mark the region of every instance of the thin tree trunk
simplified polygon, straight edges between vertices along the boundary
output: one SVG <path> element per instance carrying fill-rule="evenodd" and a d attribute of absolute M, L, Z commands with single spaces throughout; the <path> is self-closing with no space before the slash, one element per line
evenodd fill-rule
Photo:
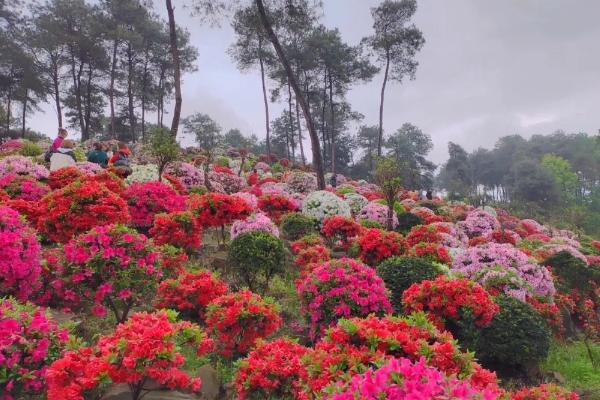
<path fill-rule="evenodd" d="M 117 51 L 118 45 L 118 41 L 119 40 L 115 39 L 113 45 L 112 61 L 111 65 L 110 80 L 109 94 L 110 114 L 110 137 L 114 139 L 116 137 L 115 130 L 115 118 L 114 95 L 114 91 L 116 75 Z"/>
<path fill-rule="evenodd" d="M 58 125 L 59 129 L 63 127 L 62 115 L 62 111 L 60 99 L 59 77 L 58 74 L 58 65 L 53 56 L 52 59 L 52 77 L 54 92 L 54 96 L 57 113 Z"/>
<path fill-rule="evenodd" d="M 12 89 L 13 88 L 9 87 L 7 95 L 7 104 L 6 115 L 7 113 L 6 122 L 6 138 L 8 139 L 10 136 L 10 126 L 11 114 L 11 110 L 12 104 L 11 106 L 12 96 Z"/>
<path fill-rule="evenodd" d="M 335 165 L 335 128 L 334 124 L 335 120 L 334 115 L 333 90 L 333 83 L 331 73 L 329 75 L 329 96 L 331 119 L 330 134 L 331 160 L 331 168 L 332 174 L 336 174 Z"/>
<path fill-rule="evenodd" d="M 167 12 L 168 10 L 170 37 L 170 44 L 173 61 L 174 70 L 175 92 L 175 105 L 171 128 L 171 135 L 176 137 L 177 135 L 182 105 L 181 84 L 181 74 L 179 54 L 176 26 L 173 8 L 170 0 L 166 0 Z"/>
<path fill-rule="evenodd" d="M 293 90 L 300 105 L 304 115 L 311 140 L 312 145 L 313 161 L 314 168 L 317 176 L 318 188 L 322 190 L 326 188 L 321 153 L 318 136 L 314 124 L 308 104 L 299 86 L 292 70 L 291 66 L 275 33 L 267 17 L 262 0 L 255 0 L 256 5 L 264 28 L 285 70 Z"/>
<path fill-rule="evenodd" d="M 143 73 L 142 83 L 141 98 L 141 127 L 142 139 L 145 140 L 145 122 L 146 100 L 147 83 L 148 65 L 148 46 L 146 46 Z"/>
<path fill-rule="evenodd" d="M 164 90 L 165 68 L 161 66 L 158 89 L 159 92 L 157 108 L 157 123 L 160 128 L 164 127 L 163 123 L 164 107 Z"/>
<path fill-rule="evenodd" d="M 288 81 L 288 100 L 289 122 L 289 131 L 290 135 L 289 139 L 291 147 L 291 158 L 289 155 L 288 158 L 291 162 L 295 159 L 295 154 L 294 133 L 295 129 L 294 128 L 294 120 L 292 112 L 292 97 L 291 88 Z"/>
<path fill-rule="evenodd" d="M 26 116 L 27 106 L 28 94 L 28 90 L 29 89 L 25 88 L 25 92 L 23 100 L 22 117 L 22 138 L 25 138 L 26 126 Z"/>
<path fill-rule="evenodd" d="M 87 84 L 86 89 L 86 102 L 84 118 L 85 128 L 82 132 L 82 141 L 87 141 L 90 137 L 90 130 L 91 112 L 92 82 L 93 74 L 93 70 L 91 65 L 89 65 L 88 74 Z"/>
<path fill-rule="evenodd" d="M 85 129 L 82 106 L 81 95 L 81 76 L 83 69 L 83 63 L 80 64 L 79 71 L 76 72 L 76 69 L 74 53 L 74 49 L 71 49 L 71 69 L 74 87 L 75 89 L 76 107 L 80 126 L 80 130 L 82 134 L 82 136 Z"/>
<path fill-rule="evenodd" d="M 326 103 L 327 95 L 327 69 L 324 70 L 323 89 L 322 97 L 321 114 L 321 132 L 323 144 L 323 155 L 325 166 L 327 163 L 327 143 L 326 122 L 326 109 L 327 101 Z"/>
<path fill-rule="evenodd" d="M 302 132 L 300 114 L 300 110 L 298 100 L 297 102 L 297 98 L 295 102 L 296 110 L 296 117 L 298 129 L 298 137 L 300 149 L 302 165 L 306 165 L 306 161 L 304 152 L 303 143 Z"/>
<path fill-rule="evenodd" d="M 132 142 L 136 142 L 135 124 L 134 111 L 133 78 L 133 52 L 131 44 L 128 44 L 127 52 L 128 62 L 128 81 L 127 85 L 128 105 L 128 116 L 130 127 L 130 134 Z"/>
<path fill-rule="evenodd" d="M 266 142 L 268 163 L 270 163 L 271 159 L 270 129 L 270 124 L 269 109 L 265 77 L 264 61 L 262 55 L 262 41 L 263 40 L 259 39 L 259 60 L 261 76 L 262 88 L 263 98 L 265 110 L 265 118 L 266 138 Z"/>
<path fill-rule="evenodd" d="M 383 118 L 384 102 L 385 90 L 388 78 L 390 62 L 390 55 L 388 50 L 386 56 L 386 66 L 384 76 L 384 80 L 382 85 L 381 94 L 379 116 L 379 123 L 378 144 L 377 153 L 379 157 L 382 155 L 383 135 Z"/>

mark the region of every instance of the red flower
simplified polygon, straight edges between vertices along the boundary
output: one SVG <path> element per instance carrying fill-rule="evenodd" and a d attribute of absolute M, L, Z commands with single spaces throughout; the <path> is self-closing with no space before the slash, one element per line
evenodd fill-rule
<path fill-rule="evenodd" d="M 248 217 L 252 210 L 246 201 L 238 197 L 225 194 L 215 193 L 208 193 L 200 196 L 196 195 L 189 196 L 188 205 L 198 220 L 202 227 L 220 226 L 228 224 L 238 219 L 244 219 Z"/>
<path fill-rule="evenodd" d="M 344 248 L 348 247 L 350 243 L 350 239 L 357 237 L 361 233 L 362 229 L 361 225 L 357 223 L 352 219 L 337 215 L 325 219 L 322 227 L 321 232 L 326 238 L 340 240 Z"/>
<path fill-rule="evenodd" d="M 184 197 L 176 193 L 170 186 L 153 180 L 152 182 L 134 183 L 127 188 L 124 193 L 124 197 L 128 203 L 133 225 L 139 227 L 151 227 L 155 214 L 182 211 L 185 207 L 185 201 Z"/>
<path fill-rule="evenodd" d="M 190 253 L 199 249 L 201 245 L 201 227 L 197 220 L 190 211 L 180 211 L 167 214 L 155 214 L 153 226 L 148 233 L 153 237 L 154 243 L 158 245 L 169 244 L 176 247 L 181 248 Z"/>
<path fill-rule="evenodd" d="M 320 236 L 316 235 L 307 235 L 291 243 L 291 248 L 293 253 L 297 255 L 302 251 L 310 248 L 316 246 L 324 246 L 325 244 L 324 240 Z"/>
<path fill-rule="evenodd" d="M 317 264 L 329 261 L 331 258 L 330 252 L 328 248 L 324 246 L 320 245 L 316 245 L 303 250 L 299 251 L 295 259 L 295 264 L 299 267 L 304 268 L 312 264 Z"/>
<path fill-rule="evenodd" d="M 279 224 L 283 215 L 287 213 L 295 211 L 298 209 L 297 204 L 290 200 L 287 196 L 283 195 L 273 194 L 267 194 L 260 197 L 258 201 L 258 208 L 264 212 L 277 224 Z"/>
<path fill-rule="evenodd" d="M 452 263 L 452 259 L 449 254 L 445 247 L 437 243 L 426 243 L 422 242 L 410 248 L 407 255 L 419 257 L 426 258 L 432 261 L 443 263 L 448 265 Z"/>
<path fill-rule="evenodd" d="M 84 174 L 81 170 L 74 166 L 71 166 L 52 171 L 51 170 L 48 181 L 49 186 L 53 189 L 60 189 L 77 180 L 84 176 Z"/>
<path fill-rule="evenodd" d="M 364 229 L 358 240 L 358 244 L 360 251 L 360 256 L 361 260 L 369 265 L 377 265 L 385 259 L 395 255 L 402 255 L 405 251 L 405 243 L 402 237 L 399 233 L 391 231 L 384 231 L 376 228 Z"/>
<path fill-rule="evenodd" d="M 516 392 L 511 393 L 510 399 L 513 400 L 578 400 L 579 396 L 575 393 L 554 384 L 544 384 L 534 387 L 524 388 Z"/>

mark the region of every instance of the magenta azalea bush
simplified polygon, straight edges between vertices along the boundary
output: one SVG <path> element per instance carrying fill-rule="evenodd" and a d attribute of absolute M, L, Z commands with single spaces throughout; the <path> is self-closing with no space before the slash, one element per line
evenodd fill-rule
<path fill-rule="evenodd" d="M 200 169 L 189 163 L 179 162 L 169 165 L 166 170 L 165 173 L 178 177 L 181 182 L 188 191 L 194 187 L 202 186 L 205 184 L 204 179 L 204 173 Z"/>
<path fill-rule="evenodd" d="M 22 156 L 10 156 L 0 160 L 0 177 L 10 174 L 23 175 L 27 175 L 37 179 L 47 179 L 49 176 L 49 170 L 45 167 L 36 163 L 30 158 Z"/>
<path fill-rule="evenodd" d="M 496 217 L 484 210 L 478 209 L 468 213 L 464 223 L 461 223 L 461 226 L 469 237 L 473 237 L 485 235 L 489 232 L 500 228 L 500 223 Z"/>
<path fill-rule="evenodd" d="M 94 175 L 100 172 L 104 171 L 104 170 L 99 164 L 86 161 L 82 162 L 78 162 L 76 166 L 82 172 L 87 175 Z"/>
<path fill-rule="evenodd" d="M 0 188 L 4 190 L 12 199 L 18 199 L 28 201 L 38 201 L 47 194 L 50 190 L 49 186 L 29 176 L 25 176 L 13 174 L 9 174 L 0 178 Z"/>
<path fill-rule="evenodd" d="M 183 211 L 185 208 L 185 197 L 179 194 L 170 186 L 157 181 L 152 181 L 148 182 L 131 184 L 124 192 L 124 196 L 129 206 L 129 210 L 132 220 L 133 226 L 146 228 L 152 226 L 155 215 L 161 213 L 168 213 L 178 211 Z"/>
<path fill-rule="evenodd" d="M 233 223 L 231 227 L 230 236 L 231 240 L 244 233 L 252 231 L 263 231 L 269 233 L 275 237 L 279 237 L 279 230 L 277 227 L 269 217 L 263 213 L 257 213 L 244 220 L 238 220 Z"/>
<path fill-rule="evenodd" d="M 156 292 L 156 288 L 162 277 L 162 273 L 159 262 L 159 253 L 151 244 L 144 235 L 138 233 L 134 230 L 121 225 L 100 226 L 71 240 L 64 248 L 66 264 L 58 274 L 61 282 L 54 282 L 53 286 L 62 291 L 65 300 L 78 304 L 92 306 L 92 313 L 98 316 L 106 315 L 106 306 L 113 312 L 118 322 L 124 322 L 132 307 L 150 303 L 151 298 Z"/>
<path fill-rule="evenodd" d="M 39 286 L 38 278 L 41 272 L 40 259 L 40 246 L 34 230 L 29 227 L 20 216 L 18 212 L 8 207 L 0 206 L 0 295 L 13 295 L 19 299 L 26 300 Z"/>
<path fill-rule="evenodd" d="M 344 258 L 317 265 L 296 282 L 296 289 L 301 301 L 301 307 L 304 314 L 308 316 L 311 330 L 311 337 L 315 338 L 323 333 L 325 329 L 334 324 L 341 318 L 362 317 L 374 313 L 380 315 L 392 311 L 387 290 L 382 279 L 376 274 L 375 270 L 356 260 L 348 258 Z"/>
<path fill-rule="evenodd" d="M 489 243 L 479 247 L 472 247 L 464 249 L 454 257 L 454 261 L 452 265 L 452 270 L 461 274 L 466 277 L 479 283 L 486 288 L 493 287 L 502 291 L 509 295 L 524 301 L 529 296 L 536 296 L 550 298 L 555 294 L 555 289 L 551 275 L 547 268 L 531 261 L 526 254 L 509 244 Z M 507 278 L 511 282 L 506 282 Z"/>
<path fill-rule="evenodd" d="M 498 398 L 498 393 L 489 389 L 480 390 L 473 387 L 468 381 L 460 380 L 455 377 L 449 377 L 436 368 L 428 366 L 424 357 L 415 363 L 406 358 L 392 358 L 384 365 L 375 371 L 370 369 L 361 375 L 356 375 L 346 384 L 338 384 L 337 393 L 327 398 L 331 400 L 353 400 L 357 399 L 366 400 L 393 399 L 427 399 L 490 400 Z"/>
<path fill-rule="evenodd" d="M 0 299 L 0 399 L 9 400 L 20 398 L 29 398 L 33 395 L 40 394 L 45 388 L 45 375 L 47 367 L 54 361 L 59 358 L 68 341 L 68 334 L 66 330 L 60 329 L 57 325 L 44 310 L 28 303 L 23 304 L 11 299 Z"/>
<path fill-rule="evenodd" d="M 378 223 L 383 226 L 387 226 L 387 221 L 388 207 L 379 203 L 375 202 L 370 202 L 362 208 L 356 217 L 357 221 L 365 220 Z M 393 227 L 397 227 L 398 223 L 396 212 L 393 212 Z"/>

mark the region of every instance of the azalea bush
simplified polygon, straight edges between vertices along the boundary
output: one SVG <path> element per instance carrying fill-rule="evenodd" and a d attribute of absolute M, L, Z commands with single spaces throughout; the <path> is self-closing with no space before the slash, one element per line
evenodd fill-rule
<path fill-rule="evenodd" d="M 291 249 L 294 254 L 297 254 L 304 250 L 306 250 L 314 246 L 318 246 L 319 245 L 324 246 L 325 242 L 321 236 L 316 234 L 310 234 L 304 236 L 290 244 Z"/>
<path fill-rule="evenodd" d="M 489 232 L 500 228 L 500 224 L 496 217 L 488 212 L 483 210 L 478 209 L 468 213 L 464 222 L 465 223 L 461 225 L 465 230 L 469 237 L 482 236 Z"/>
<path fill-rule="evenodd" d="M 283 216 L 288 213 L 296 211 L 298 208 L 297 204 L 286 195 L 266 194 L 258 198 L 258 208 L 267 214 L 272 219 L 279 224 Z"/>
<path fill-rule="evenodd" d="M 236 220 L 246 218 L 250 215 L 251 209 L 247 202 L 238 197 L 219 193 L 208 193 L 200 196 L 196 195 L 189 196 L 188 205 L 198 219 L 199 223 L 204 227 L 213 227 L 222 226 L 231 223 Z"/>
<path fill-rule="evenodd" d="M 381 204 L 377 202 L 370 202 L 362 208 L 356 217 L 358 221 L 365 220 L 378 223 L 383 226 L 387 226 L 388 212 L 388 206 Z M 397 215 L 395 211 L 393 213 L 392 222 L 393 228 L 397 227 L 398 223 Z"/>
<path fill-rule="evenodd" d="M 26 175 L 38 180 L 46 180 L 49 176 L 49 170 L 45 167 L 36 163 L 30 158 L 22 156 L 10 156 L 0 159 L 0 177 L 11 174 L 20 175 Z"/>
<path fill-rule="evenodd" d="M 202 171 L 193 165 L 189 163 L 183 162 L 178 162 L 171 164 L 167 167 L 165 172 L 176 177 L 178 177 L 181 182 L 188 191 L 192 188 L 202 186 L 205 184 L 203 171 Z"/>
<path fill-rule="evenodd" d="M 440 244 L 436 243 L 426 243 L 422 242 L 409 248 L 407 254 L 411 256 L 429 259 L 429 260 L 440 263 L 448 265 L 452 263 L 452 259 L 446 247 Z"/>
<path fill-rule="evenodd" d="M 301 213 L 293 212 L 283 216 L 281 224 L 282 231 L 288 240 L 297 240 L 304 236 L 312 233 L 316 233 L 316 220 Z"/>
<path fill-rule="evenodd" d="M 40 203 L 40 213 L 37 225 L 38 230 L 52 240 L 61 243 L 66 242 L 76 235 L 86 232 L 94 227 L 118 223 L 128 223 L 130 219 L 127 204 L 123 199 L 105 186 L 96 182 L 86 179 L 82 181 L 77 181 L 61 189 L 52 192 L 42 199 Z"/>
<path fill-rule="evenodd" d="M 37 202 L 48 193 L 50 192 L 49 186 L 28 176 L 23 176 L 12 174 L 10 174 L 0 178 L 0 187 L 8 196 L 11 199 Z"/>
<path fill-rule="evenodd" d="M 339 241 L 344 249 L 350 245 L 352 239 L 356 238 L 362 231 L 362 227 L 352 219 L 340 216 L 333 216 L 324 220 L 323 226 L 321 229 L 321 233 L 327 238 L 334 241 Z"/>
<path fill-rule="evenodd" d="M 85 181 L 103 185 L 108 189 L 114 193 L 122 196 L 124 191 L 126 187 L 125 181 L 121 177 L 114 173 L 107 170 L 103 170 L 95 175 L 89 175 L 80 179 Z"/>
<path fill-rule="evenodd" d="M 26 398 L 44 392 L 46 371 L 49 365 L 60 356 L 61 352 L 66 348 L 69 337 L 66 329 L 60 329 L 54 321 L 46 311 L 29 303 L 23 304 L 9 298 L 0 299 L 0 360 L 0 391 L 2 398 L 8 400 Z"/>
<path fill-rule="evenodd" d="M 292 191 L 302 193 L 309 193 L 317 190 L 317 180 L 315 175 L 303 172 L 294 172 L 287 178 L 286 182 L 288 186 Z"/>
<path fill-rule="evenodd" d="M 126 178 L 126 182 L 130 184 L 135 183 L 141 183 L 145 182 L 158 181 L 159 177 L 158 166 L 154 164 L 141 165 L 137 164 L 131 165 L 132 173 Z"/>
<path fill-rule="evenodd" d="M 128 205 L 130 214 L 132 218 L 132 224 L 137 227 L 146 228 L 151 227 L 156 214 L 163 213 L 168 213 L 178 211 L 182 211 L 185 207 L 185 198 L 177 193 L 169 186 L 160 182 L 147 182 L 143 183 L 136 183 L 132 184 L 125 190 L 124 195 Z"/>
<path fill-rule="evenodd" d="M 20 216 L 18 212 L 8 207 L 0 205 L 0 295 L 12 295 L 21 300 L 27 300 L 40 287 L 39 276 L 41 271 L 40 262 L 40 253 L 41 247 L 37 239 L 35 231 L 28 226 Z"/>
<path fill-rule="evenodd" d="M 315 219 L 320 223 L 326 218 L 331 216 L 338 215 L 349 217 L 351 216 L 350 208 L 347 203 L 331 192 L 325 191 L 313 191 L 304 200 L 301 212 Z"/>
<path fill-rule="evenodd" d="M 555 384 L 549 383 L 551 384 L 543 384 L 533 387 L 526 387 L 512 393 L 510 395 L 510 400 L 577 400 L 580 398 L 576 393 Z"/>
<path fill-rule="evenodd" d="M 433 280 L 426 280 L 411 286 L 403 293 L 402 302 L 407 313 L 418 311 L 426 311 L 435 323 L 441 328 L 445 327 L 445 320 L 457 321 L 466 317 L 474 322 L 475 326 L 482 327 L 490 325 L 493 317 L 500 309 L 483 287 L 466 279 L 451 279 L 445 276 L 440 276 Z"/>
<path fill-rule="evenodd" d="M 48 392 L 48 400 L 81 400 L 91 391 L 102 384 L 111 383 L 117 384 L 124 383 L 129 385 L 132 400 L 141 400 L 150 389 L 145 388 L 149 379 L 172 390 L 198 392 L 201 386 L 201 378 L 192 378 L 183 368 L 186 360 L 180 349 L 191 347 L 199 357 L 212 348 L 212 342 L 198 326 L 188 322 L 176 322 L 173 314 L 161 311 L 156 313 L 136 313 L 126 322 L 117 326 L 114 333 L 100 337 L 95 345 L 67 352 L 50 366 L 47 372 Z"/>
<path fill-rule="evenodd" d="M 320 264 L 329 261 L 331 258 L 331 254 L 330 250 L 326 247 L 322 245 L 316 245 L 299 251 L 296 256 L 294 260 L 295 264 L 302 269 L 304 269 L 308 267 L 312 268 L 312 265 L 316 264 Z"/>
<path fill-rule="evenodd" d="M 48 185 L 53 189 L 59 189 L 66 186 L 71 183 L 77 180 L 85 175 L 82 171 L 75 166 L 71 166 L 63 168 L 57 170 L 51 171 L 48 180 Z"/>
<path fill-rule="evenodd" d="M 344 200 L 349 207 L 353 215 L 357 215 L 369 202 L 365 197 L 357 193 L 350 192 L 343 195 Z"/>
<path fill-rule="evenodd" d="M 239 220 L 234 222 L 231 227 L 230 234 L 230 239 L 234 239 L 240 235 L 248 232 L 257 231 L 262 231 L 270 234 L 276 237 L 279 237 L 279 230 L 273 221 L 266 215 L 260 212 L 255 214 L 254 214 L 244 220 Z"/>
<path fill-rule="evenodd" d="M 113 313 L 118 323 L 125 321 L 129 312 L 133 307 L 147 304 L 155 292 L 162 275 L 159 260 L 159 254 L 144 235 L 122 225 L 97 226 L 90 231 L 75 238 L 64 246 L 66 264 L 59 274 L 64 286 L 66 300 L 70 299 L 91 307 L 94 314 L 100 316 L 105 315 L 107 306 Z"/>
<path fill-rule="evenodd" d="M 259 341 L 255 348 L 243 359 L 238 362 L 235 377 L 235 387 L 239 400 L 252 399 L 258 400 L 267 399 L 308 399 L 301 382 L 306 380 L 307 376 L 306 368 L 302 362 L 302 357 L 307 353 L 308 349 L 286 338 L 282 338 L 269 342 Z"/>
<path fill-rule="evenodd" d="M 149 231 L 149 233 L 156 245 L 161 245 L 168 244 L 182 249 L 190 254 L 200 249 L 201 243 L 202 230 L 198 221 L 190 211 L 174 211 L 176 212 L 164 213 L 155 215 L 153 224 Z"/>
<path fill-rule="evenodd" d="M 312 339 L 321 336 L 329 326 L 333 325 L 341 318 L 366 316 L 372 313 L 381 315 L 392 310 L 387 291 L 382 280 L 373 269 L 353 259 L 343 258 L 314 266 L 310 271 L 296 282 L 296 289 L 301 301 L 302 311 L 310 322 L 310 332 Z"/>
<path fill-rule="evenodd" d="M 222 356 L 235 358 L 245 355 L 254 346 L 258 339 L 265 338 L 273 333 L 280 327 L 282 320 L 279 314 L 279 309 L 270 298 L 264 298 L 247 290 L 243 290 L 221 296 L 209 304 L 206 316 L 206 327 L 208 331 L 215 340 L 216 349 Z"/>
<path fill-rule="evenodd" d="M 194 319 L 204 319 L 206 308 L 212 301 L 228 292 L 228 286 L 213 273 L 205 270 L 186 272 L 176 277 L 164 280 L 159 285 L 155 302 L 155 307 L 160 308 L 167 308 L 177 310 L 187 317 Z"/>
<path fill-rule="evenodd" d="M 373 266 L 377 265 L 384 260 L 392 256 L 401 255 L 405 253 L 405 243 L 401 235 L 395 232 L 374 228 L 364 229 L 358 239 L 357 242 L 360 259 L 367 264 Z"/>

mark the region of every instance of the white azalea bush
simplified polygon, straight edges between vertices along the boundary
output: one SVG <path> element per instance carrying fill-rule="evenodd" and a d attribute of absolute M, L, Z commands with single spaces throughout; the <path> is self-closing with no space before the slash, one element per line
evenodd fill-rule
<path fill-rule="evenodd" d="M 131 166 L 132 172 L 126 179 L 127 183 L 140 183 L 152 181 L 157 181 L 159 178 L 157 165 L 153 164 L 141 165 L 135 164 Z"/>
<path fill-rule="evenodd" d="M 351 211 L 349 205 L 343 200 L 331 192 L 325 191 L 314 191 L 307 196 L 304 200 L 302 209 L 302 213 L 316 219 L 321 223 L 327 217 L 338 215 L 345 217 L 351 217 Z"/>

